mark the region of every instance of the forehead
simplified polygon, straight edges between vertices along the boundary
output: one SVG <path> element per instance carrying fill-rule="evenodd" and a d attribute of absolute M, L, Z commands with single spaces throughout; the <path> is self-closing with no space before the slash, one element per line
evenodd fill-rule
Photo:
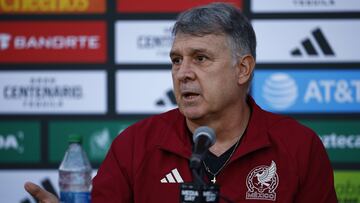
<path fill-rule="evenodd" d="M 229 43 L 226 36 L 224 35 L 220 35 L 210 34 L 202 36 L 197 36 L 186 34 L 184 34 L 180 33 L 175 36 L 173 44 L 171 49 L 171 53 L 170 54 L 181 52 L 187 52 L 195 50 L 212 51 L 220 51 L 218 50 L 224 51 L 229 48 Z"/>

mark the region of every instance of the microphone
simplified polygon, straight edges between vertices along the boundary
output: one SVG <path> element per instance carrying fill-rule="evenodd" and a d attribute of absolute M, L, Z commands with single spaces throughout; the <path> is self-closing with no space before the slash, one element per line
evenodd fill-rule
<path fill-rule="evenodd" d="M 180 188 L 180 203 L 198 203 L 202 202 L 213 203 L 219 203 L 220 191 L 218 185 L 213 184 L 209 185 L 203 180 L 203 176 L 201 168 L 202 161 L 203 161 L 209 148 L 215 143 L 216 138 L 214 130 L 206 126 L 201 126 L 195 130 L 193 137 L 194 146 L 192 154 L 190 158 L 190 167 L 193 177 L 193 182 L 189 183 L 181 183 Z"/>
<path fill-rule="evenodd" d="M 203 161 L 209 148 L 214 144 L 216 140 L 216 136 L 214 131 L 213 129 L 206 126 L 201 126 L 196 129 L 193 136 L 194 147 L 193 148 L 193 152 L 190 158 L 190 169 L 200 169 L 202 161 Z"/>

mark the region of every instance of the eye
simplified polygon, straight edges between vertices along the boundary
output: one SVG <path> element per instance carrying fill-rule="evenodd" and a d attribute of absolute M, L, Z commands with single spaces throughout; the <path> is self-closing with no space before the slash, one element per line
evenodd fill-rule
<path fill-rule="evenodd" d="M 172 57 L 171 60 L 173 65 L 177 65 L 181 63 L 182 59 L 179 57 Z"/>
<path fill-rule="evenodd" d="M 195 57 L 196 61 L 199 62 L 205 62 L 208 58 L 208 57 L 203 55 L 199 55 Z"/>

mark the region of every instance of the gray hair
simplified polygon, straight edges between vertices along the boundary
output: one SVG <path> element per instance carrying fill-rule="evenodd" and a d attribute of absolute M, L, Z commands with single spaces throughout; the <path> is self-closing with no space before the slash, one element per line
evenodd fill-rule
<path fill-rule="evenodd" d="M 178 17 L 172 31 L 173 36 L 179 33 L 188 34 L 196 36 L 202 36 L 210 34 L 216 34 L 220 35 L 225 34 L 229 39 L 229 44 L 232 50 L 234 59 L 235 59 L 246 54 L 251 54 L 256 59 L 256 37 L 252 26 L 248 20 L 241 11 L 230 4 L 224 3 L 212 3 L 207 5 L 193 8 L 181 13 Z"/>

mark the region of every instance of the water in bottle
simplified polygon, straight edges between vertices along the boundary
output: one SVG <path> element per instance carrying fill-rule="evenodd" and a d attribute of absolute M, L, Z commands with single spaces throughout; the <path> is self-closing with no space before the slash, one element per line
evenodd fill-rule
<path fill-rule="evenodd" d="M 84 150 L 82 148 L 81 144 L 82 140 L 80 135 L 69 135 L 69 144 L 68 148 L 65 153 L 64 157 L 59 168 L 59 175 L 60 197 L 60 201 L 63 203 L 90 203 L 91 201 L 90 195 L 91 185 L 91 177 L 92 169 L 89 161 Z"/>

